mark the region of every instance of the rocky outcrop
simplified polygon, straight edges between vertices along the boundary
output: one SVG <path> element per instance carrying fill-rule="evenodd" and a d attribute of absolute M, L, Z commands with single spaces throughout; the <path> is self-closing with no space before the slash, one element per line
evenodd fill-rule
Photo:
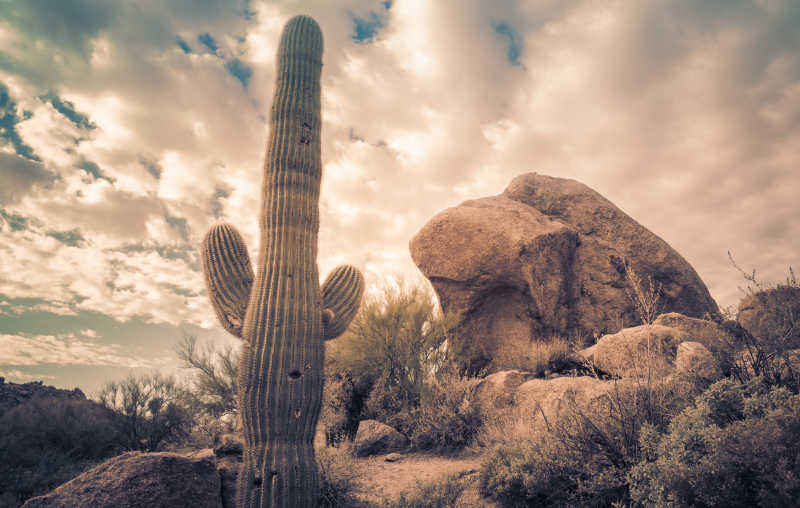
<path fill-rule="evenodd" d="M 603 335 L 595 345 L 577 352 L 581 356 L 602 372 L 622 377 L 630 377 L 643 373 L 648 369 L 657 376 L 665 376 L 672 372 L 679 344 L 685 341 L 687 337 L 685 333 L 673 328 L 657 325 L 642 325 L 636 327 L 626 328 L 614 334 Z"/>
<path fill-rule="evenodd" d="M 4 377 L 0 377 L 0 415 L 16 406 L 36 397 L 43 398 L 69 399 L 78 400 L 86 400 L 85 394 L 78 388 L 71 390 L 60 389 L 47 385 L 43 385 L 43 381 L 37 381 L 20 384 L 5 381 Z"/>
<path fill-rule="evenodd" d="M 356 456 L 363 457 L 371 455 L 385 454 L 402 450 L 408 446 L 408 441 L 407 437 L 391 427 L 375 420 L 364 420 L 360 422 L 353 446 L 353 451 Z"/>
<path fill-rule="evenodd" d="M 82 474 L 45 495 L 30 499 L 22 506 L 29 508 L 113 507 L 118 508 L 170 508 L 181 507 L 204 508 L 222 508 L 220 477 L 216 468 L 213 454 L 208 449 L 206 453 L 189 456 L 172 453 L 149 453 L 131 452 L 112 458 Z"/>
<path fill-rule="evenodd" d="M 686 341 L 678 345 L 675 361 L 675 370 L 677 374 L 692 379 L 697 378 L 710 382 L 716 381 L 722 377 L 722 371 L 719 362 L 709 350 L 702 344 L 698 342 Z"/>
<path fill-rule="evenodd" d="M 501 195 L 468 201 L 437 214 L 410 241 L 412 259 L 433 285 L 444 310 L 459 313 L 462 319 L 459 339 L 451 346 L 468 371 L 477 371 L 490 365 L 494 353 L 504 341 L 558 336 L 569 337 L 591 337 L 613 332 L 640 322 L 627 290 L 625 262 L 641 277 L 651 277 L 662 286 L 661 311 L 678 312 L 691 317 L 719 314 L 718 307 L 694 269 L 670 246 L 596 192 L 577 181 L 529 173 L 516 177 Z"/>
<path fill-rule="evenodd" d="M 546 425 L 553 422 L 562 415 L 564 411 L 569 409 L 574 410 L 587 411 L 594 405 L 600 403 L 615 386 L 614 381 L 606 381 L 590 376 L 566 376 L 550 379 L 533 379 L 522 384 L 515 390 L 515 403 L 519 412 L 527 417 L 531 425 Z"/>
<path fill-rule="evenodd" d="M 660 315 L 654 320 L 653 324 L 669 327 L 684 332 L 689 340 L 701 343 L 710 351 L 714 353 L 730 350 L 735 344 L 735 339 L 725 330 L 720 325 L 713 321 L 689 317 L 679 313 L 673 312 Z"/>
<path fill-rule="evenodd" d="M 535 377 L 534 373 L 515 370 L 508 370 L 494 373 L 482 379 L 475 387 L 474 396 L 482 408 L 487 409 L 495 408 L 500 409 L 513 404 L 515 391 L 522 384 Z"/>
<path fill-rule="evenodd" d="M 742 299 L 738 307 L 737 321 L 760 342 L 770 344 L 779 344 L 786 349 L 800 348 L 800 287 L 792 285 L 780 285 L 780 286 L 751 294 Z"/>

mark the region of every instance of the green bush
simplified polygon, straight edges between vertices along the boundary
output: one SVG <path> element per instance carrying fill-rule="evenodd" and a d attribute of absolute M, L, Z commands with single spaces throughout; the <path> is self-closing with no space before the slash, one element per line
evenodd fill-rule
<path fill-rule="evenodd" d="M 719 381 L 697 398 L 695 404 L 673 420 L 664 435 L 651 428 L 644 428 L 641 437 L 641 444 L 646 453 L 643 461 L 632 469 L 629 476 L 632 500 L 648 506 L 719 506 L 742 507 L 795 505 L 800 496 L 800 405 L 800 397 L 781 387 L 771 387 L 761 378 L 756 378 L 744 385 L 728 380 Z"/>
<path fill-rule="evenodd" d="M 18 506 L 30 497 L 46 493 L 101 461 L 116 454 L 125 448 L 126 438 L 120 433 L 116 424 L 117 415 L 97 404 L 87 400 L 68 400 L 48 398 L 34 398 L 4 413 L 0 418 L 0 498 L 0 506 Z"/>

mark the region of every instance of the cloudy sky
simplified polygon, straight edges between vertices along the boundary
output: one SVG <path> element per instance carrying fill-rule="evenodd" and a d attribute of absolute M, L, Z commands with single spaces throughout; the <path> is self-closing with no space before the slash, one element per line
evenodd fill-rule
<path fill-rule="evenodd" d="M 261 168 L 274 80 L 274 56 L 282 24 L 296 13 L 310 14 L 320 23 L 325 39 L 323 79 L 323 176 L 319 264 L 321 274 L 345 261 L 364 269 L 369 285 L 388 275 L 414 275 L 407 242 L 436 212 L 469 199 L 498 194 L 515 175 L 530 171 L 577 179 L 592 187 L 672 245 L 694 266 L 722 307 L 737 304 L 742 280 L 726 257 L 730 249 L 740 265 L 773 282 L 785 276 L 788 265 L 800 266 L 800 3 L 794 0 L 614 1 L 342 0 L 273 1 L 155 0 L 0 0 L 0 375 L 15 383 L 42 378 L 46 383 L 93 392 L 103 381 L 123 376 L 133 369 L 174 369 L 174 347 L 186 333 L 220 345 L 230 340 L 217 325 L 205 294 L 196 246 L 210 225 L 219 220 L 234 222 L 255 250 Z"/>

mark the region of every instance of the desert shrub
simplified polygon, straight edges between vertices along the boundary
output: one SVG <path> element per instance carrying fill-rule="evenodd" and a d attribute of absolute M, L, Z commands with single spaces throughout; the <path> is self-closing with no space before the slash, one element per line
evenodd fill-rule
<path fill-rule="evenodd" d="M 465 479 L 457 474 L 443 479 L 419 484 L 413 493 L 407 494 L 403 493 L 397 500 L 384 500 L 380 505 L 390 508 L 449 508 L 457 506 L 457 500 L 461 495 L 465 488 Z"/>
<path fill-rule="evenodd" d="M 544 376 L 556 372 L 564 372 L 576 367 L 575 363 L 572 359 L 572 346 L 569 340 L 555 336 L 545 340 L 531 340 L 527 339 L 506 341 L 496 352 L 492 361 L 492 370 L 497 371 L 514 369 L 534 373 L 538 376 Z"/>
<path fill-rule="evenodd" d="M 654 280 L 652 276 L 640 276 L 633 268 L 630 264 L 629 260 L 625 259 L 623 263 L 624 273 L 627 284 L 625 290 L 628 297 L 635 307 L 638 316 L 642 324 L 652 324 L 659 314 L 662 306 L 662 299 L 663 293 L 661 283 Z"/>
<path fill-rule="evenodd" d="M 426 387 L 421 395 L 419 405 L 410 411 L 410 419 L 405 425 L 412 446 L 417 449 L 444 452 L 453 452 L 461 450 L 470 444 L 480 430 L 483 422 L 480 405 L 473 394 L 478 380 L 462 379 L 455 376 L 443 376 L 442 379 L 434 379 Z"/>
<path fill-rule="evenodd" d="M 216 418 L 237 412 L 237 377 L 239 356 L 232 346 L 217 348 L 207 345 L 203 347 L 198 346 L 196 337 L 190 336 L 185 336 L 177 348 L 176 352 L 184 368 L 189 369 L 191 376 L 191 394 L 196 398 L 199 410 L 204 414 Z"/>
<path fill-rule="evenodd" d="M 649 428 L 642 429 L 641 445 L 646 452 L 642 462 L 631 470 L 629 477 L 633 500 L 639 503 L 656 506 L 791 506 L 800 498 L 800 443 L 796 440 L 800 432 L 800 396 L 794 395 L 785 388 L 772 386 L 761 378 L 754 378 L 744 385 L 728 379 L 717 382 L 696 399 L 695 403 L 672 421 L 666 433 L 661 433 Z"/>
<path fill-rule="evenodd" d="M 122 380 L 105 383 L 97 396 L 101 404 L 121 414 L 122 418 L 117 419 L 118 430 L 126 437 L 126 448 L 130 450 L 153 451 L 159 450 L 164 444 L 181 442 L 189 434 L 196 408 L 192 404 L 193 398 L 172 378 L 156 374 L 137 376 L 131 375 Z"/>
<path fill-rule="evenodd" d="M 738 266 L 729 251 L 729 257 L 733 265 L 743 276 L 747 283 L 746 288 L 739 288 L 746 294 L 739 306 L 739 310 L 736 321 L 728 321 L 723 325 L 731 337 L 730 362 L 733 366 L 732 373 L 739 381 L 744 382 L 757 377 L 770 384 L 777 386 L 789 386 L 795 391 L 800 390 L 800 352 L 796 351 L 800 348 L 800 284 L 790 266 L 784 283 L 767 284 L 757 279 L 755 269 L 748 274 Z"/>
<path fill-rule="evenodd" d="M 355 460 L 350 446 L 345 444 L 338 447 L 324 447 L 317 449 L 316 454 L 317 463 L 321 474 L 320 507 L 329 508 L 349 507 L 357 504 L 354 498 L 355 482 L 357 475 L 354 465 Z"/>
<path fill-rule="evenodd" d="M 415 284 L 400 283 L 386 284 L 380 292 L 367 296 L 358 314 L 343 337 L 335 341 L 329 352 L 330 370 L 352 373 L 356 385 L 366 388 L 367 396 L 360 419 L 373 418 L 393 426 L 408 418 L 411 410 L 419 405 L 420 398 L 429 380 L 443 370 L 446 360 L 446 341 L 455 322 L 455 317 L 441 315 L 430 288 L 421 281 Z"/>
<path fill-rule="evenodd" d="M 0 490 L 0 506 L 19 506 L 28 498 L 45 493 L 76 476 L 98 462 L 123 450 L 126 444 L 126 437 L 119 432 L 115 423 L 117 415 L 97 404 L 87 400 L 70 400 L 46 398 L 35 398 L 4 413 L 0 418 Z"/>
<path fill-rule="evenodd" d="M 495 447 L 488 455 L 480 471 L 481 492 L 507 506 L 559 506 L 563 505 L 606 506 L 629 502 L 627 472 L 643 458 L 639 435 L 640 429 L 646 426 L 656 429 L 665 429 L 671 417 L 679 412 L 685 406 L 690 385 L 677 382 L 659 382 L 641 378 L 617 383 L 608 396 L 589 407 L 583 407 L 573 399 L 567 398 L 562 412 L 557 419 L 515 443 L 510 441 Z"/>

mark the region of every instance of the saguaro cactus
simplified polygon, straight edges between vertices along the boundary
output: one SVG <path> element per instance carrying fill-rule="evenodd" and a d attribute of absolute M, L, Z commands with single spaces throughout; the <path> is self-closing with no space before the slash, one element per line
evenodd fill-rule
<path fill-rule="evenodd" d="M 205 237 L 201 250 L 208 294 L 223 327 L 243 340 L 239 372 L 239 401 L 245 441 L 242 468 L 238 478 L 237 507 L 311 507 L 317 504 L 318 475 L 312 442 L 322 402 L 324 341 L 343 332 L 357 310 L 363 291 L 363 278 L 356 268 L 347 265 L 334 269 L 321 289 L 316 265 L 321 171 L 320 129 L 320 79 L 323 42 L 318 24 L 307 16 L 296 16 L 287 23 L 280 38 L 277 62 L 277 77 L 263 181 L 258 270 L 254 277 L 243 238 L 228 224 L 215 225 Z"/>

